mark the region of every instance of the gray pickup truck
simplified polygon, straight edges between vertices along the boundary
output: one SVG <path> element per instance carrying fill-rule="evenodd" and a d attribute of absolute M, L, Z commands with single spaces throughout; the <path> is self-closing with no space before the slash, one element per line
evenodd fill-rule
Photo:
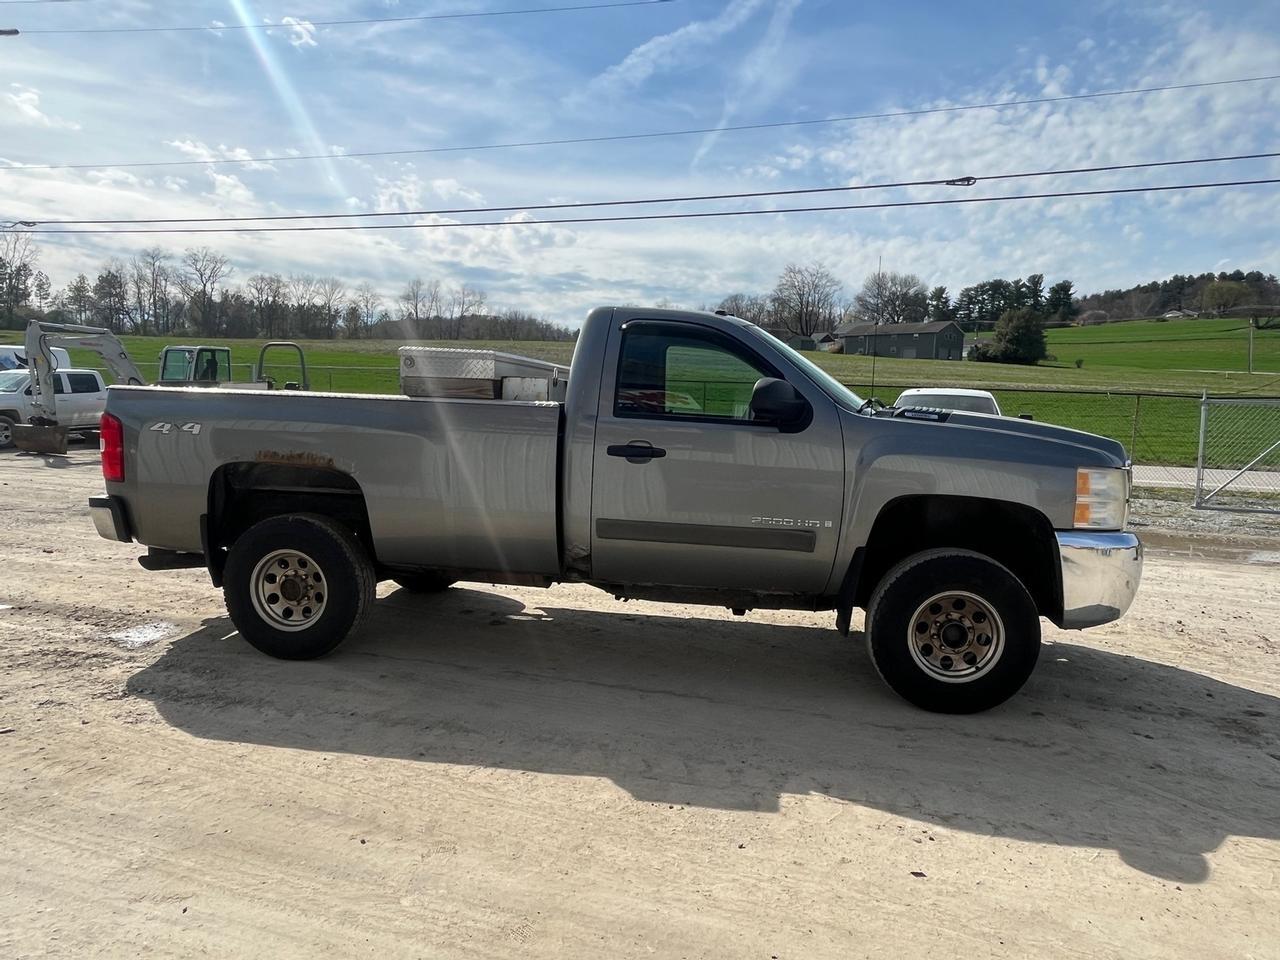
<path fill-rule="evenodd" d="M 1131 471 L 1122 444 L 1090 434 L 1019 419 L 917 408 L 875 408 L 764 330 L 731 315 L 609 306 L 590 312 L 568 369 L 548 373 L 551 401 L 505 400 L 507 381 L 439 381 L 444 397 L 271 393 L 153 387 L 111 387 L 101 430 L 106 494 L 89 502 L 100 535 L 151 547 L 139 561 L 149 569 L 206 566 L 243 638 L 272 657 L 304 659 L 328 654 L 362 621 L 383 578 L 428 594 L 462 580 L 541 586 L 564 580 L 590 583 L 617 597 L 718 605 L 740 614 L 755 608 L 834 610 L 837 629 L 847 634 L 854 607 L 863 608 L 870 657 L 884 680 L 911 703 L 936 712 L 973 712 L 997 705 L 1022 687 L 1038 659 L 1041 617 L 1076 630 L 1116 620 L 1127 610 L 1140 582 L 1143 547 L 1125 528 Z"/>

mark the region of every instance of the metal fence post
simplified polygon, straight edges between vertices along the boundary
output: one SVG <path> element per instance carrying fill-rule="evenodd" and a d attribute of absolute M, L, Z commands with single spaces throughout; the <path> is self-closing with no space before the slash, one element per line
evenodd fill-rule
<path fill-rule="evenodd" d="M 1142 394 L 1135 395 L 1135 403 L 1131 435 L 1131 441 L 1129 449 L 1131 459 L 1136 461 L 1137 457 L 1136 445 L 1137 437 L 1139 433 L 1139 426 Z"/>
<path fill-rule="evenodd" d="M 1207 391 L 1203 391 L 1201 401 L 1200 430 L 1198 444 L 1194 506 L 1198 507 L 1202 506 L 1204 463 L 1208 408 Z"/>

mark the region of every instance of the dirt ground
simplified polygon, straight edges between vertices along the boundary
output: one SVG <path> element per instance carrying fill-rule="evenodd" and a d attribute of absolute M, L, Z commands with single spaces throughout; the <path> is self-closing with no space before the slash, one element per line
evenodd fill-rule
<path fill-rule="evenodd" d="M 148 574 L 133 562 L 140 548 L 99 540 L 88 521 L 84 499 L 101 488 L 96 454 L 83 449 L 64 459 L 0 454 L 0 956 L 539 957 L 983 957 L 1280 958 L 1280 567 L 1205 557 L 1204 550 L 1152 551 L 1139 601 L 1120 624 L 1071 635 L 1048 626 L 1039 669 L 1019 697 L 985 716 L 944 718 L 912 710 L 880 685 L 860 643 L 840 639 L 826 614 L 759 613 L 737 620 L 724 610 L 619 603 L 589 588 L 519 589 L 470 584 L 429 600 L 384 587 L 364 634 L 319 663 L 283 663 L 264 658 L 239 639 L 202 571 Z"/>

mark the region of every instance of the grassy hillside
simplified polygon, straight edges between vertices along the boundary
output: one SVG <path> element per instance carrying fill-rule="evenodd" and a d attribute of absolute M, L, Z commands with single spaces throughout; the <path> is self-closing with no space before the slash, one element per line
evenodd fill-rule
<path fill-rule="evenodd" d="M 1238 320 L 1143 321 L 1049 331 L 1050 349 L 1059 361 L 1028 367 L 955 361 L 876 359 L 875 366 L 876 396 L 891 402 L 903 388 L 915 386 L 966 386 L 993 389 L 1008 415 L 1030 414 L 1038 421 L 1055 423 L 1105 435 L 1125 443 L 1138 463 L 1193 464 L 1198 436 L 1199 403 L 1190 397 L 1133 397 L 1132 392 L 1230 395 L 1238 393 L 1280 395 L 1280 330 L 1256 332 L 1255 369 L 1261 373 L 1243 373 L 1246 330 Z M 397 393 L 398 389 L 397 341 L 304 341 L 313 389 L 352 392 Z M 146 376 L 155 377 L 161 347 L 176 342 L 227 344 L 232 350 L 236 380 L 247 380 L 262 341 L 149 338 L 128 336 L 121 339 Z M 808 355 L 864 397 L 871 395 L 872 358 L 816 353 Z M 575 344 L 560 342 L 435 342 L 429 345 L 496 349 L 568 364 Z M 705 405 L 726 388 L 689 381 L 678 388 Z M 281 381 L 300 378 L 296 366 L 272 366 L 267 372 Z M 73 350 L 74 363 L 102 368 L 92 354 Z M 18 332 L 0 332 L 0 343 L 20 343 Z M 741 403 L 740 390 L 723 402 Z M 1083 368 L 1074 367 L 1075 357 L 1085 358 Z"/>
<path fill-rule="evenodd" d="M 1142 321 L 1049 331 L 1049 350 L 1059 359 L 1033 367 L 957 362 L 877 358 L 876 382 L 894 387 L 933 385 L 994 387 L 1073 388 L 1197 393 L 1280 392 L 1280 382 L 1264 386 L 1280 375 L 1280 330 L 1257 331 L 1255 340 L 1255 375 L 1244 373 L 1247 330 L 1238 319 L 1215 320 Z M 321 341 L 302 341 L 315 388 L 365 392 L 396 390 L 398 341 Z M 145 375 L 155 376 L 160 348 L 169 343 L 211 343 L 231 346 L 237 379 L 247 379 L 262 340 L 207 340 L 126 336 L 121 339 Z M 575 344 L 566 342 L 433 341 L 430 345 L 501 349 L 566 364 Z M 872 358 L 818 353 L 810 356 L 844 383 L 867 384 L 871 379 Z M 268 371 L 279 378 L 297 379 L 297 370 L 282 367 Z M 91 355 L 72 352 L 75 363 L 100 366 Z M 2 331 L 0 343 L 20 343 L 20 332 Z M 1085 360 L 1082 369 L 1073 365 L 1076 358 Z"/>
<path fill-rule="evenodd" d="M 1062 364 L 1073 364 L 1078 357 L 1089 365 L 1168 371 L 1237 371 L 1247 369 L 1248 322 L 1240 318 L 1162 320 L 1144 320 L 1047 331 L 1049 350 Z M 1280 373 L 1280 329 L 1254 331 L 1254 370 Z"/>

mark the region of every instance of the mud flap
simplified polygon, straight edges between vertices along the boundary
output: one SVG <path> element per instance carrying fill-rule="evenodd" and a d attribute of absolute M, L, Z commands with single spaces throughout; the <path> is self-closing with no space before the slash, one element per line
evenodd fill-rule
<path fill-rule="evenodd" d="M 14 446 L 21 451 L 40 454 L 66 454 L 68 450 L 68 438 L 69 428 L 65 426 L 49 426 L 25 424 L 15 424 L 12 428 L 12 437 Z"/>
<path fill-rule="evenodd" d="M 836 629 L 842 636 L 847 637 L 850 631 L 853 607 L 865 554 L 864 548 L 858 548 L 855 552 L 849 567 L 843 580 L 836 602 Z"/>

